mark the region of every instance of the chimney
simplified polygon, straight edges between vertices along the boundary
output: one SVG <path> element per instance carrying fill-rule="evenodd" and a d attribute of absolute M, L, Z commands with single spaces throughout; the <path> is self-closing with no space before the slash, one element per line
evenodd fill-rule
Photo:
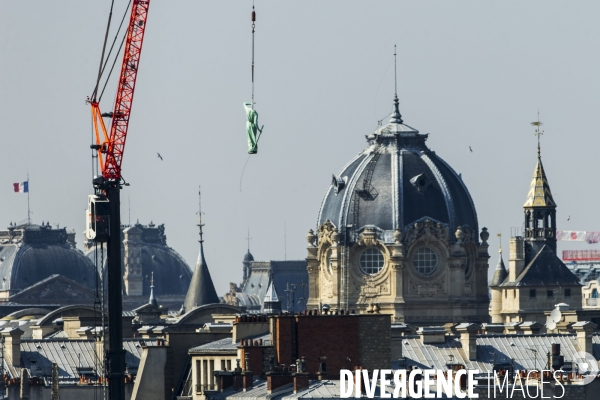
<path fill-rule="evenodd" d="M 523 270 L 525 266 L 524 246 L 524 242 L 523 237 L 517 236 L 510 238 L 509 272 L 509 281 L 514 282 Z"/>
<path fill-rule="evenodd" d="M 597 327 L 597 325 L 589 321 L 581 321 L 574 323 L 571 327 L 576 331 L 578 345 L 580 350 L 588 353 L 593 354 L 592 347 L 592 336 Z"/>
<path fill-rule="evenodd" d="M 446 331 L 444 327 L 418 327 L 417 333 L 420 337 L 422 344 L 445 343 L 445 335 Z"/>
<path fill-rule="evenodd" d="M 29 374 L 27 369 L 23 367 L 20 371 L 20 375 L 21 379 L 20 384 L 20 393 L 19 400 L 29 400 L 30 398 Z"/>
<path fill-rule="evenodd" d="M 481 329 L 481 326 L 473 323 L 463 323 L 455 327 L 460 334 L 460 338 L 462 347 L 464 351 L 465 355 L 469 360 L 473 361 L 477 359 L 477 353 L 476 336 L 477 332 Z"/>
<path fill-rule="evenodd" d="M 326 380 L 328 375 L 328 372 L 326 366 L 327 357 L 323 356 L 319 358 L 319 370 L 317 374 L 317 379 L 320 380 Z"/>
<path fill-rule="evenodd" d="M 244 364 L 244 370 L 242 373 L 242 387 L 245 392 L 248 389 L 252 388 L 253 384 L 253 378 L 254 374 L 250 369 L 250 355 L 246 353 L 245 355 Z"/>
<path fill-rule="evenodd" d="M 21 337 L 24 332 L 18 328 L 7 328 L 1 331 L 2 337 L 4 338 L 4 342 L 5 356 L 11 360 L 14 367 L 21 367 L 20 357 L 21 359 L 21 352 L 20 347 L 21 341 Z"/>
<path fill-rule="evenodd" d="M 283 386 L 293 382 L 293 377 L 289 372 L 279 371 L 270 372 L 266 373 L 267 381 L 267 394 L 271 394 L 279 388 Z"/>
<path fill-rule="evenodd" d="M 293 393 L 295 394 L 309 387 L 309 378 L 310 374 L 306 370 L 306 357 L 302 357 L 296 360 L 296 372 L 292 374 L 294 387 Z"/>

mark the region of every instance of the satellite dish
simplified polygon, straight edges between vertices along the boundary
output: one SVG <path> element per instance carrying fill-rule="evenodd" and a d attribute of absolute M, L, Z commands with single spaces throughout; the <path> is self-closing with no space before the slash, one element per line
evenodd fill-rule
<path fill-rule="evenodd" d="M 550 314 L 550 320 L 555 323 L 556 323 L 560 322 L 562 315 L 559 309 L 557 308 L 553 310 L 552 311 Z"/>
<path fill-rule="evenodd" d="M 551 320 L 549 320 L 546 324 L 546 326 L 548 330 L 552 330 L 556 329 L 556 322 L 555 322 Z"/>

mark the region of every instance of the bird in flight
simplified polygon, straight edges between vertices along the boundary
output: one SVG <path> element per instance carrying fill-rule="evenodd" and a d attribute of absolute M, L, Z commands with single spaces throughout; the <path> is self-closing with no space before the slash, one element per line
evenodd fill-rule
<path fill-rule="evenodd" d="M 469 150 L 472 154 L 473 152 L 473 151 L 471 147 L 472 146 L 469 146 Z"/>
<path fill-rule="evenodd" d="M 570 219 L 570 214 L 567 218 L 567 221 L 571 220 Z"/>
<path fill-rule="evenodd" d="M 160 155 L 161 154 L 157 152 L 157 155 L 160 160 L 163 161 L 163 157 Z"/>

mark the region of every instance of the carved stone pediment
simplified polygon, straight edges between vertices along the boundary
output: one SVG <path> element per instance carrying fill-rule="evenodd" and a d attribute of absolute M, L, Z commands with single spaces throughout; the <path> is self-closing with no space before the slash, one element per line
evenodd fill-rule
<path fill-rule="evenodd" d="M 427 219 L 414 223 L 408 230 L 405 240 L 406 244 L 409 244 L 419 239 L 423 239 L 431 241 L 439 241 L 446 245 L 448 241 L 448 230 L 446 225 Z"/>
<path fill-rule="evenodd" d="M 332 246 L 337 246 L 339 239 L 339 233 L 337 228 L 327 219 L 324 224 L 319 227 L 318 232 L 318 242 L 319 246 L 323 246 L 328 244 Z"/>
<path fill-rule="evenodd" d="M 365 228 L 363 232 L 361 234 L 359 239 L 357 243 L 358 243 L 359 246 L 364 246 L 369 247 L 378 245 L 380 242 L 379 237 L 377 231 L 373 228 Z"/>

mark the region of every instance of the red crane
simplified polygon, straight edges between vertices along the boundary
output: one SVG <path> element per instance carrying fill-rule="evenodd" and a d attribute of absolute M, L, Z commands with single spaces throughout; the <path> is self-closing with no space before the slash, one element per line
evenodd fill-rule
<path fill-rule="evenodd" d="M 150 1 L 146 0 L 133 0 L 128 27 L 125 38 L 124 53 L 113 112 L 108 114 L 102 114 L 99 107 L 99 102 L 96 98 L 98 85 L 90 101 L 95 138 L 95 143 L 91 147 L 97 151 L 98 165 L 102 175 L 94 178 L 95 195 L 89 195 L 87 217 L 87 237 L 98 243 L 107 243 L 108 331 L 108 346 L 104 355 L 105 374 L 108 379 L 108 391 L 110 400 L 125 400 L 124 387 L 125 352 L 123 348 L 122 319 L 121 231 L 120 218 L 120 192 L 123 182 L 121 170 L 131 111 Z M 107 132 L 103 117 L 111 117 L 110 135 Z M 99 77 L 103 72 L 104 55 L 103 51 Z"/>
<path fill-rule="evenodd" d="M 122 178 L 121 169 L 135 87 L 150 1 L 146 0 L 133 0 L 131 15 L 125 41 L 124 54 L 114 107 L 114 111 L 107 115 L 112 117 L 110 135 L 108 135 L 99 106 L 99 102 L 95 98 L 90 101 L 96 142 L 96 148 L 98 152 L 98 160 L 102 176 L 106 180 L 119 182 Z"/>

